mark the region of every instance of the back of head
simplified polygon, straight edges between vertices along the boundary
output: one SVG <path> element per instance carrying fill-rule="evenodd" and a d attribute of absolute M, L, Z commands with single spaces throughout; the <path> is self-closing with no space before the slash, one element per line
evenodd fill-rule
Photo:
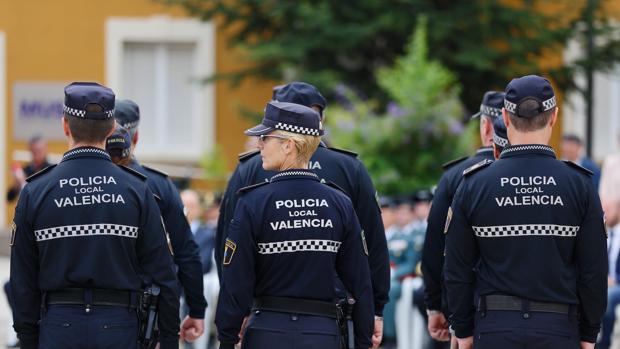
<path fill-rule="evenodd" d="M 132 138 L 135 134 L 139 125 L 140 117 L 140 112 L 139 107 L 134 101 L 126 99 L 127 100 L 120 100 L 116 101 L 116 106 L 114 116 L 117 122 L 129 132 Z"/>
<path fill-rule="evenodd" d="M 326 107 L 326 100 L 315 86 L 304 82 L 293 82 L 280 87 L 274 92 L 273 100 L 280 102 L 284 102 L 300 104 L 311 108 L 315 106 L 320 109 L 320 115 L 323 116 L 323 111 Z"/>
<path fill-rule="evenodd" d="M 556 101 L 553 89 L 549 81 L 542 77 L 534 75 L 530 75 L 514 79 L 507 85 L 505 92 L 504 106 L 510 117 L 511 122 L 517 131 L 522 132 L 530 132 L 539 130 L 545 127 L 548 123 L 556 108 Z"/>
<path fill-rule="evenodd" d="M 111 157 L 114 162 L 117 163 L 120 161 L 130 158 L 131 154 L 131 137 L 129 133 L 125 128 L 118 124 L 115 130 L 106 140 L 105 149 Z"/>
<path fill-rule="evenodd" d="M 71 136 L 76 143 L 94 144 L 104 142 L 109 133 L 111 132 L 115 122 L 113 116 L 115 104 L 115 96 L 112 90 L 97 83 L 91 82 L 75 82 L 65 87 L 65 100 L 63 108 L 64 116 L 67 121 Z"/>

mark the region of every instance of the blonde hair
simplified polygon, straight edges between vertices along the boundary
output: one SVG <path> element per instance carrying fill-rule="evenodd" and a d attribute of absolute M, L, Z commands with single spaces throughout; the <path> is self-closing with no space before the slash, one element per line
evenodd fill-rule
<path fill-rule="evenodd" d="M 281 130 L 277 130 L 272 133 L 287 137 L 293 141 L 297 150 L 297 159 L 299 163 L 306 164 L 317 149 L 320 142 L 320 136 L 306 135 Z"/>

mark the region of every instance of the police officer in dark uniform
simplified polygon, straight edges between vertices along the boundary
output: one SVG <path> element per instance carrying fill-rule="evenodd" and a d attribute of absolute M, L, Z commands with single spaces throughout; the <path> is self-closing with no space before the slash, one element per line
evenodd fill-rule
<path fill-rule="evenodd" d="M 194 240 L 191 229 L 183 212 L 183 206 L 177 189 L 165 173 L 140 164 L 134 157 L 130 156 L 127 166 L 147 177 L 146 182 L 156 197 L 170 242 L 172 248 L 174 261 L 178 268 L 177 275 L 183 289 L 186 301 L 189 308 L 189 314 L 181 325 L 181 338 L 191 342 L 198 338 L 204 332 L 204 316 L 207 303 L 204 297 L 202 266 L 198 247 Z M 118 100 L 114 116 L 118 123 L 129 131 L 132 141 L 131 151 L 132 155 L 139 137 L 138 129 L 140 114 L 138 105 L 130 100 Z M 119 159 L 116 161 L 128 161 Z"/>
<path fill-rule="evenodd" d="M 434 194 L 433 203 L 429 215 L 424 244 L 422 262 L 421 266 L 425 287 L 425 301 L 428 317 L 428 329 L 430 334 L 434 339 L 444 341 L 449 340 L 448 324 L 444 315 L 446 304 L 442 300 L 442 287 L 443 283 L 442 272 L 444 261 L 445 239 L 444 230 L 447 212 L 457 188 L 461 181 L 463 170 L 485 159 L 493 160 L 493 121 L 501 116 L 501 108 L 503 107 L 504 93 L 495 91 L 487 91 L 483 97 L 479 112 L 475 114 L 470 118 L 480 118 L 480 137 L 482 146 L 473 157 L 465 158 L 460 158 L 449 162 L 444 165 L 444 172 L 438 184 Z"/>
<path fill-rule="evenodd" d="M 606 305 L 607 279 L 606 239 L 603 214 L 597 191 L 590 180 L 591 172 L 571 162 L 558 161 L 552 148 L 547 145 L 558 117 L 554 93 L 550 83 L 542 77 L 530 75 L 512 80 L 507 86 L 503 116 L 511 146 L 504 149 L 496 162 L 485 160 L 465 170 L 447 218 L 445 276 L 451 324 L 461 348 L 537 348 L 552 349 L 593 348 Z M 475 304 L 474 295 L 479 299 Z"/>
<path fill-rule="evenodd" d="M 501 153 L 506 147 L 510 145 L 507 135 L 507 130 L 503 118 L 499 117 L 493 120 L 493 132 L 494 130 L 493 139 L 493 145 L 494 157 L 496 160 L 499 159 Z"/>
<path fill-rule="evenodd" d="M 322 183 L 318 175 L 308 169 L 308 161 L 320 142 L 321 129 L 319 114 L 310 108 L 297 104 L 282 102 L 271 102 L 267 105 L 263 122 L 245 133 L 260 137 L 259 144 L 264 170 L 278 171 L 267 181 L 240 189 L 240 195 L 225 243 L 221 286 L 216 317 L 221 349 L 232 348 L 239 340 L 238 336 L 244 319 L 253 307 L 253 311 L 243 335 L 243 348 L 318 348 L 339 348 L 339 337 L 336 319 L 338 312 L 334 301 L 336 297 L 334 273 L 337 274 L 356 301 L 353 314 L 355 348 L 368 348 L 372 346 L 373 314 L 372 290 L 367 257 L 368 252 L 363 243 L 363 235 L 350 199 L 343 193 Z"/>
<path fill-rule="evenodd" d="M 389 259 L 384 229 L 381 218 L 381 212 L 377 202 L 376 191 L 368 173 L 366 169 L 355 153 L 330 147 L 321 142 L 309 162 L 309 169 L 313 171 L 322 179 L 333 182 L 339 186 L 348 195 L 352 202 L 364 233 L 369 253 L 369 259 L 373 288 L 375 308 L 375 333 L 373 337 L 373 342 L 377 347 L 381 341 L 383 329 L 383 308 L 387 302 L 390 282 Z M 220 275 L 222 266 L 222 254 L 227 231 L 237 199 L 236 193 L 240 188 L 268 180 L 276 172 L 263 170 L 261 158 L 256 150 L 240 155 L 238 165 L 229 181 L 222 203 L 216 237 L 215 261 Z M 323 111 L 326 106 L 326 101 L 317 89 L 312 85 L 301 82 L 293 82 L 275 91 L 274 99 L 281 102 L 295 103 L 311 107 L 320 113 L 322 123 Z"/>
<path fill-rule="evenodd" d="M 63 128 L 68 138 L 70 149 L 57 166 L 51 166 L 30 177 L 19 199 L 12 228 L 11 279 L 14 308 L 14 327 L 21 342 L 21 348 L 138 348 L 138 321 L 136 311 L 137 299 L 145 277 L 161 288 L 159 311 L 160 348 L 178 348 L 179 306 L 175 274 L 156 202 L 143 177 L 132 170 L 114 165 L 103 148 L 107 137 L 114 129 L 114 114 L 115 96 L 111 90 L 96 83 L 72 83 L 65 88 Z"/>

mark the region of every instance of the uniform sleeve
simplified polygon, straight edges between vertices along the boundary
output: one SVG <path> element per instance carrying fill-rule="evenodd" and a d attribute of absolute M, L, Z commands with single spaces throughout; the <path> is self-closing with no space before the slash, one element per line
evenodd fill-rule
<path fill-rule="evenodd" d="M 33 229 L 27 220 L 28 195 L 26 187 L 19 198 L 13 222 L 14 236 L 14 242 L 11 249 L 10 280 L 10 288 L 13 298 L 13 326 L 21 343 L 21 349 L 38 348 L 38 341 L 40 309 L 42 295 L 38 286 L 39 264 L 38 249 Z"/>
<path fill-rule="evenodd" d="M 358 176 L 359 190 L 357 197 L 354 201 L 354 208 L 364 233 L 369 255 L 368 257 L 370 268 L 375 308 L 375 315 L 382 316 L 384 306 L 388 301 L 389 297 L 390 279 L 390 274 L 389 257 L 384 227 L 382 221 L 381 212 L 377 202 L 376 191 L 369 175 L 361 162 L 359 162 Z"/>
<path fill-rule="evenodd" d="M 336 270 L 339 276 L 346 288 L 352 295 L 356 302 L 353 309 L 353 319 L 355 338 L 355 348 L 362 348 L 366 349 L 372 346 L 371 339 L 374 327 L 373 298 L 368 259 L 365 254 L 362 239 L 360 225 L 352 207 L 346 215 L 344 221 L 347 228 L 346 234 L 339 249 L 336 262 Z"/>
<path fill-rule="evenodd" d="M 592 183 L 588 183 L 588 210 L 578 232 L 576 246 L 576 256 L 578 271 L 577 290 L 580 303 L 580 314 L 579 327 L 581 340 L 592 343 L 596 342 L 597 335 L 600 328 L 601 320 L 606 308 L 608 263 L 607 256 L 606 236 L 602 211 L 599 198 Z"/>
<path fill-rule="evenodd" d="M 159 209 L 151 191 L 147 188 L 144 194 L 143 210 L 141 214 L 141 227 L 136 246 L 136 250 L 139 262 L 147 276 L 160 288 L 158 325 L 161 332 L 160 339 L 160 349 L 178 348 L 179 316 L 179 298 L 173 261 L 169 249 Z"/>
<path fill-rule="evenodd" d="M 445 239 L 444 231 L 447 213 L 451 202 L 451 196 L 448 192 L 448 188 L 447 173 L 441 178 L 434 195 L 432 205 L 429 214 L 423 249 L 421 266 L 425 289 L 425 302 L 427 309 L 436 310 L 442 310 L 442 271 L 444 263 Z"/>
<path fill-rule="evenodd" d="M 473 231 L 467 220 L 466 211 L 466 185 L 464 181 L 459 187 L 451 206 L 451 219 L 447 218 L 449 226 L 446 238 L 446 253 L 444 269 L 444 273 L 451 327 L 458 338 L 465 338 L 473 335 L 475 310 L 474 305 L 474 291 L 475 283 L 474 266 L 479 258 L 479 252 Z"/>
<path fill-rule="evenodd" d="M 235 209 L 237 198 L 236 192 L 241 188 L 241 183 L 240 166 L 237 166 L 230 179 L 223 197 L 218 220 L 215 239 L 214 257 L 220 282 L 222 279 L 222 263 L 225 240 L 227 236 L 227 230 Z"/>
<path fill-rule="evenodd" d="M 257 251 L 252 216 L 249 208 L 241 199 L 234 214 L 234 218 L 229 227 L 228 236 L 225 242 L 225 251 L 222 261 L 222 279 L 215 319 L 218 332 L 218 338 L 224 347 L 230 347 L 240 341 L 238 336 L 244 317 L 248 315 L 253 301 L 255 282 L 255 264 Z"/>
<path fill-rule="evenodd" d="M 189 225 L 183 211 L 183 205 L 179 195 L 173 183 L 168 179 L 167 181 L 169 193 L 167 199 L 166 208 L 162 211 L 162 215 L 166 229 L 169 234 L 172 247 L 174 253 L 173 257 L 175 263 L 178 267 L 178 278 L 184 290 L 187 303 L 189 307 L 189 317 L 203 319 L 207 305 L 203 290 L 203 282 L 202 263 L 200 257 L 198 246 L 195 241 Z"/>

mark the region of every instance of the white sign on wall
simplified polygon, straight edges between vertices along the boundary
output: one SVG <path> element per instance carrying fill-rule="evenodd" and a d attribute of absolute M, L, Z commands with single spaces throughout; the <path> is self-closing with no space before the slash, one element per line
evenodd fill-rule
<path fill-rule="evenodd" d="M 31 81 L 23 82 L 16 82 L 13 86 L 13 135 L 15 140 L 26 141 L 35 135 L 39 135 L 48 141 L 53 140 L 65 140 L 61 124 L 61 120 L 63 113 L 64 92 L 65 82 L 43 82 Z"/>

